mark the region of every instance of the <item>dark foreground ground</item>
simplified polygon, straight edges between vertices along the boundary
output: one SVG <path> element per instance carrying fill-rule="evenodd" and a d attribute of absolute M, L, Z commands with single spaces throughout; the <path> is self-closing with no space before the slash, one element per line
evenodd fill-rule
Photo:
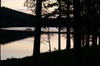
<path fill-rule="evenodd" d="M 73 51 L 73 49 L 69 50 L 55 51 L 50 53 L 46 52 L 47 53 L 41 53 L 40 56 L 40 66 L 73 66 L 74 64 L 74 60 L 73 62 L 74 57 L 72 56 L 74 56 Z M 100 66 L 100 54 L 99 47 L 97 46 L 93 47 L 86 47 L 82 48 L 82 49 L 83 57 L 82 55 L 83 61 L 83 66 Z M 32 62 L 32 56 L 29 57 L 19 58 L 20 59 L 16 58 L 15 58 L 4 60 L 1 61 L 2 65 L 0 65 L 1 66 L 31 66 Z"/>

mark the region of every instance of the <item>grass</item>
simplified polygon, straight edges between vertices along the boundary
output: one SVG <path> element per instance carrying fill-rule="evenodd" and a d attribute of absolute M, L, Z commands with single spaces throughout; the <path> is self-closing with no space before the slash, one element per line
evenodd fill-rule
<path fill-rule="evenodd" d="M 40 56 L 40 66 L 73 66 L 74 64 L 74 58 L 73 49 L 69 50 L 67 50 L 55 51 L 50 53 L 46 52 L 47 53 L 41 53 Z M 83 66 L 100 66 L 100 53 L 99 46 L 94 46 L 96 47 L 86 47 L 82 48 L 82 52 L 84 54 L 82 55 L 83 61 Z M 16 58 L 15 58 L 4 60 L 1 61 L 2 65 L 3 66 L 9 66 L 7 65 L 12 66 L 31 66 L 32 62 L 32 56 L 28 56 L 30 57 L 18 58 L 20 59 Z"/>

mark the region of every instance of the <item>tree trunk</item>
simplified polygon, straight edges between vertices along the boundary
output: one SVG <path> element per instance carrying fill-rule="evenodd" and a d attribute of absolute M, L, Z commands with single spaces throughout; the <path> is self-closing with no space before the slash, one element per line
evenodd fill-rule
<path fill-rule="evenodd" d="M 1 62 L 1 43 L 0 45 L 0 64 Z M 0 30 L 1 30 L 1 29 L 0 28 Z"/>
<path fill-rule="evenodd" d="M 86 46 L 89 47 L 89 41 L 90 37 L 89 32 L 88 33 L 87 38 L 88 36 Z"/>
<path fill-rule="evenodd" d="M 89 27 L 90 21 L 90 0 L 85 1 L 87 2 L 87 16 L 88 20 L 87 23 L 88 21 L 87 32 L 88 30 L 87 35 L 87 39 L 86 42 L 87 40 L 86 45 L 87 46 L 89 47 L 89 43 L 90 35 L 89 36 L 90 32 L 90 25 Z"/>
<path fill-rule="evenodd" d="M 96 46 L 97 41 L 96 43 L 97 33 L 96 35 L 97 31 L 97 24 L 96 23 L 98 22 L 95 22 L 96 18 L 95 20 L 96 14 L 95 16 L 96 11 L 95 6 L 95 0 L 93 0 L 93 19 L 92 17 L 93 21 L 93 32 L 92 37 L 93 35 L 92 40 L 92 45 L 95 46 Z"/>
<path fill-rule="evenodd" d="M 100 47 L 100 3 L 99 5 L 99 49 Z M 99 0 L 99 4 L 100 2 L 100 0 Z"/>
<path fill-rule="evenodd" d="M 81 44 L 84 48 L 84 29 L 82 29 L 82 34 L 81 32 L 82 36 L 82 44 Z M 83 14 L 83 4 L 84 0 L 82 0 L 82 6 L 81 4 L 82 7 L 81 12 L 82 10 L 81 15 L 82 18 Z M 81 27 L 84 28 L 84 27 L 85 26 Z"/>
<path fill-rule="evenodd" d="M 89 37 L 90 39 L 89 32 L 89 28 L 88 31 L 86 35 L 86 46 L 89 47 Z"/>
<path fill-rule="evenodd" d="M 81 22 L 80 18 L 81 20 L 80 15 L 81 17 L 80 8 L 80 0 L 73 0 L 74 2 L 74 25 L 75 23 L 74 32 L 74 66 L 82 66 L 82 56 L 81 43 Z"/>
<path fill-rule="evenodd" d="M 51 52 L 51 49 L 50 40 L 49 30 L 49 26 L 48 29 L 48 36 L 49 48 L 49 52 Z"/>
<path fill-rule="evenodd" d="M 1 43 L 0 45 L 0 66 L 1 66 Z M 0 30 L 1 32 L 1 27 Z"/>
<path fill-rule="evenodd" d="M 82 44 L 84 48 L 84 32 L 82 35 Z"/>
<path fill-rule="evenodd" d="M 58 49 L 60 52 L 61 48 L 61 40 L 60 33 L 61 27 L 59 26 L 58 38 Z"/>
<path fill-rule="evenodd" d="M 59 52 L 61 49 L 61 40 L 60 36 L 61 24 L 60 26 L 61 22 L 61 12 L 60 14 L 61 10 L 61 0 L 59 0 L 59 26 L 58 31 L 59 29 L 58 36 L 58 48 Z"/>
<path fill-rule="evenodd" d="M 67 0 L 67 40 L 66 49 L 70 49 L 70 22 L 69 9 L 69 0 Z"/>
<path fill-rule="evenodd" d="M 41 27 L 41 12 L 42 4 L 42 0 L 37 0 L 36 7 L 36 22 L 35 31 L 34 44 L 33 57 L 33 66 L 39 66 L 39 65 L 40 61 L 39 63 L 40 58 L 39 60 L 40 50 L 40 41 Z"/>

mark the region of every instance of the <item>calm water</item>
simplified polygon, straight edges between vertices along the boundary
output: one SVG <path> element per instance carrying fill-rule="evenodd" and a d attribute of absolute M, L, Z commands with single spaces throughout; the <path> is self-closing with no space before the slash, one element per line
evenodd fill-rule
<path fill-rule="evenodd" d="M 1 60 L 14 57 L 17 58 L 22 58 L 23 57 L 32 55 L 33 51 L 34 40 L 34 36 L 32 37 L 30 37 L 15 41 L 8 43 L 4 44 L 6 45 L 1 45 Z M 43 52 L 48 52 L 49 48 L 49 43 L 47 42 L 48 40 L 48 35 L 46 34 L 42 34 L 41 37 L 41 46 L 40 50 L 41 54 Z M 51 49 L 53 51 L 55 51 L 54 48 L 58 49 L 58 34 L 50 34 Z M 61 34 L 61 49 L 65 49 L 66 45 L 66 38 L 63 36 L 67 36 L 65 34 Z M 30 27 L 17 27 L 19 28 L 15 27 L 13 28 L 3 28 L 1 29 L 12 30 L 25 30 Z M 56 32 L 59 30 L 55 28 L 50 28 L 50 31 L 54 31 Z M 71 39 L 72 44 L 73 44 L 72 40 L 74 39 Z M 30 28 L 33 30 L 34 30 L 34 28 Z M 70 46 L 73 47 L 73 46 L 74 45 Z M 46 29 L 45 31 L 47 31 Z"/>
<path fill-rule="evenodd" d="M 34 35 L 33 37 L 30 37 L 15 41 L 8 43 L 4 45 L 1 45 L 1 60 L 5 60 L 5 59 L 14 57 L 17 58 L 21 58 L 27 56 L 29 56 L 33 54 L 34 39 Z M 48 40 L 48 35 L 46 34 L 42 34 L 41 37 L 41 43 L 40 50 L 41 54 L 43 52 L 49 52 L 49 43 L 47 42 Z M 58 48 L 58 34 L 56 33 L 54 34 L 50 34 L 51 49 L 53 51 L 57 50 Z M 66 34 L 61 34 L 61 48 L 62 50 L 66 48 Z M 13 30 L 25 30 L 30 27 L 21 27 L 23 28 L 19 27 L 17 28 L 4 28 L 2 29 Z M 50 28 L 50 31 L 54 31 L 56 32 L 59 30 L 55 28 Z M 72 37 L 71 40 L 71 48 L 73 48 L 73 38 L 71 34 L 70 36 Z M 30 28 L 33 30 L 34 30 L 34 28 Z M 46 29 L 45 31 L 47 31 Z M 66 31 L 65 29 L 64 31 Z"/>

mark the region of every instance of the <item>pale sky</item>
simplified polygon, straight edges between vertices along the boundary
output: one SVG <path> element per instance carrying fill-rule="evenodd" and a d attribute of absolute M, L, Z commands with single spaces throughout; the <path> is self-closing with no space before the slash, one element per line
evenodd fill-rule
<path fill-rule="evenodd" d="M 27 13 L 32 13 L 28 10 L 27 9 L 27 8 L 23 6 L 25 1 L 27 0 L 2 0 L 1 5 L 2 6 L 6 7 L 19 11 Z"/>
<path fill-rule="evenodd" d="M 2 2 L 1 1 L 1 6 L 7 7 L 15 10 L 27 13 L 31 14 L 32 13 L 29 9 L 28 11 L 27 8 L 23 6 L 25 1 L 27 0 L 1 0 Z M 53 10 L 51 9 L 50 9 L 51 11 Z M 53 1 L 56 2 L 55 0 Z M 53 0 L 49 0 L 51 1 Z"/>

